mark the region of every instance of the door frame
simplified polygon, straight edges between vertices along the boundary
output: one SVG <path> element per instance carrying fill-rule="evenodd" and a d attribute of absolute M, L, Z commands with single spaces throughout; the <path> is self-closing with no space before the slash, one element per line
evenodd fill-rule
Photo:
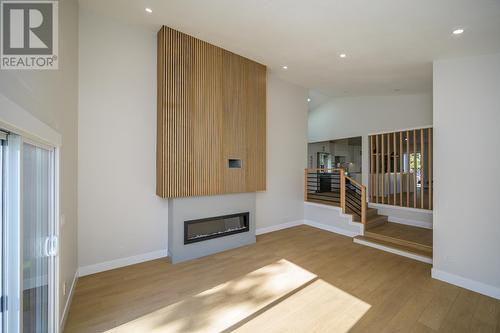
<path fill-rule="evenodd" d="M 52 167 L 51 173 L 52 177 L 52 201 L 51 205 L 52 209 L 51 223 L 53 227 L 52 233 L 57 239 L 57 248 L 56 255 L 51 258 L 53 269 L 52 283 L 49 283 L 49 332 L 59 333 L 61 321 L 60 316 L 60 297 L 59 293 L 60 289 L 60 217 L 61 213 L 60 208 L 60 152 L 62 144 L 62 136 L 56 131 L 35 117 L 29 112 L 19 106 L 0 93 L 0 128 L 19 138 L 18 142 L 19 146 L 19 154 L 16 174 L 18 181 L 16 185 L 19 192 L 15 193 L 18 204 L 15 208 L 18 210 L 18 235 L 16 235 L 20 242 L 22 235 L 22 178 L 22 146 L 24 142 L 52 151 L 51 155 Z M 22 331 L 22 243 L 19 242 L 19 264 L 17 271 L 19 278 L 19 282 L 18 286 L 19 290 L 18 319 L 18 330 Z M 5 179 L 6 183 L 11 180 Z M 3 316 L 5 319 L 5 311 Z"/>

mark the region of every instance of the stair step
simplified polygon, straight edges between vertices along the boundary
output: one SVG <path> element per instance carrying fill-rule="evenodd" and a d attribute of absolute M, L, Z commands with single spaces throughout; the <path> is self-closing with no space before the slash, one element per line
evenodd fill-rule
<path fill-rule="evenodd" d="M 366 214 L 366 216 L 367 218 L 378 215 L 378 210 L 375 208 L 371 208 L 367 207 Z"/>
<path fill-rule="evenodd" d="M 373 228 L 380 225 L 387 223 L 388 219 L 388 217 L 383 215 L 373 215 L 371 216 L 366 218 L 366 228 L 368 229 Z"/>
<path fill-rule="evenodd" d="M 365 236 L 390 243 L 404 246 L 428 253 L 432 255 L 432 230 L 411 226 L 404 225 L 391 222 L 386 223 L 386 224 L 371 228 L 367 228 L 364 233 Z"/>
<path fill-rule="evenodd" d="M 365 231 L 364 235 L 373 239 L 375 239 L 391 244 L 403 246 L 409 248 L 411 248 L 415 250 L 427 253 L 431 255 L 432 255 L 432 248 L 433 247 L 422 244 L 405 240 L 384 235 L 367 231 Z"/>
<path fill-rule="evenodd" d="M 404 245 L 386 241 L 366 235 L 366 232 L 364 236 L 357 236 L 353 238 L 354 242 L 359 244 L 376 248 L 380 250 L 392 253 L 410 258 L 424 262 L 428 263 L 432 263 L 432 252 L 424 251 L 411 247 Z"/>

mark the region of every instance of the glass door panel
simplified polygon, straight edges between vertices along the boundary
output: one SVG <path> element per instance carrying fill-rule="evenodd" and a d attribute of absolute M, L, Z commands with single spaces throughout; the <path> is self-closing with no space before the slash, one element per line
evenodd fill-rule
<path fill-rule="evenodd" d="M 4 217 L 4 197 L 3 199 L 4 191 L 4 187 L 3 183 L 4 173 L 3 163 L 4 159 L 4 142 L 3 138 L 0 142 L 0 222 L 0 285 L 0 309 L 1 307 L 0 316 L 0 333 L 4 331 L 4 318 L 5 298 L 6 294 L 4 284 L 4 266 L 5 262 L 4 257 L 4 232 L 6 223 Z"/>
<path fill-rule="evenodd" d="M 53 155 L 51 151 L 24 142 L 22 153 L 22 211 L 23 217 L 22 232 L 22 316 L 23 332 L 34 332 L 39 333 L 48 332 L 51 325 L 49 318 L 50 308 L 52 301 L 50 297 L 52 285 L 51 281 L 54 277 L 52 254 L 54 250 L 53 237 L 53 191 Z"/>

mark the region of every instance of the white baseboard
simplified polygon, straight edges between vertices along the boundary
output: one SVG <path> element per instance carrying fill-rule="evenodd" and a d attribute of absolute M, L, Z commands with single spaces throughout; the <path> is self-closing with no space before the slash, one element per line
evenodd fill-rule
<path fill-rule="evenodd" d="M 304 224 L 304 220 L 295 220 L 297 221 L 293 221 L 276 225 L 263 228 L 257 228 L 256 231 L 256 235 L 259 235 L 268 233 L 276 231 L 293 227 Z"/>
<path fill-rule="evenodd" d="M 161 250 L 143 254 L 124 258 L 117 259 L 109 261 L 91 265 L 85 266 L 79 268 L 79 275 L 80 277 L 97 273 L 109 270 L 131 265 L 147 261 L 158 259 L 163 257 L 167 257 L 168 253 L 167 249 Z"/>
<path fill-rule="evenodd" d="M 432 264 L 432 258 L 430 258 L 412 253 L 400 250 L 390 247 L 375 243 L 355 238 L 353 239 L 354 243 L 355 243 L 371 247 L 387 252 L 395 254 L 406 257 L 412 259 L 427 263 Z"/>
<path fill-rule="evenodd" d="M 65 325 L 69 309 L 72 302 L 74 291 L 79 275 L 79 270 L 77 269 L 74 276 L 69 292 L 63 311 L 62 316 L 60 320 L 60 332 L 64 332 L 64 325 Z"/>
<path fill-rule="evenodd" d="M 428 222 L 415 220 L 390 216 L 389 215 L 388 220 L 391 222 L 407 225 L 414 226 L 422 228 L 431 229 L 433 229 L 433 225 L 432 222 Z"/>
<path fill-rule="evenodd" d="M 258 228 L 256 231 L 256 235 L 259 235 L 272 232 L 289 228 L 305 224 L 311 226 L 327 231 L 351 237 L 353 237 L 362 234 L 353 231 L 327 225 L 319 223 L 314 221 L 308 220 L 296 220 L 298 221 L 293 221 L 285 223 L 264 228 Z M 360 223 L 355 223 L 351 224 L 356 226 L 361 225 Z"/>
<path fill-rule="evenodd" d="M 350 237 L 352 237 L 362 234 L 353 231 L 340 228 L 324 224 L 309 220 L 304 220 L 304 224 L 321 229 L 327 231 L 339 234 Z"/>
<path fill-rule="evenodd" d="M 431 272 L 432 278 L 440 280 L 448 283 L 453 284 L 466 289 L 491 297 L 495 298 L 500 300 L 500 288 L 485 284 L 484 283 L 466 278 L 434 268 L 432 268 Z"/>

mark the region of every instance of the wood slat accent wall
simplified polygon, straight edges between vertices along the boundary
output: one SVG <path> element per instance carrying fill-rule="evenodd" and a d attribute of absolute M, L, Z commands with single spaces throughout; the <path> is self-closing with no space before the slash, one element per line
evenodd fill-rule
<path fill-rule="evenodd" d="M 266 184 L 266 67 L 255 62 L 165 26 L 158 33 L 158 68 L 157 152 L 157 195 L 164 197 L 179 197 L 212 195 L 228 193 L 251 192 L 265 190 Z M 241 159 L 242 168 L 229 168 L 228 159 Z"/>
<path fill-rule="evenodd" d="M 432 209 L 433 186 L 432 165 L 432 128 L 421 128 L 423 129 L 408 130 L 397 132 L 385 133 L 369 136 L 370 148 L 370 192 L 369 197 L 371 202 L 422 209 Z M 417 159 L 419 155 L 420 163 L 409 164 L 411 158 Z"/>

